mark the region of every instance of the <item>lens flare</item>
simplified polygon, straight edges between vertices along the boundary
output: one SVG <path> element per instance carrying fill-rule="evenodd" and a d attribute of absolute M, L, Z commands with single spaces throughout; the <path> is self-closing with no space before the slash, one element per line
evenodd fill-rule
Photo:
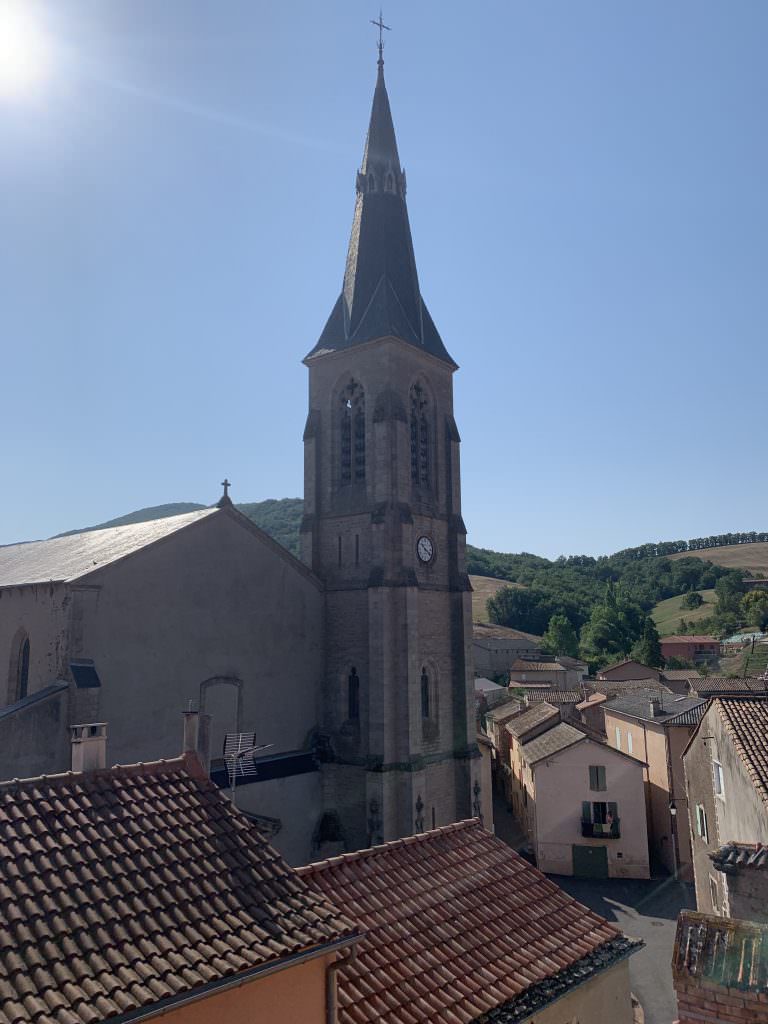
<path fill-rule="evenodd" d="M 42 83 L 50 67 L 50 49 L 41 24 L 29 0 L 0 0 L 0 98 L 29 92 Z"/>

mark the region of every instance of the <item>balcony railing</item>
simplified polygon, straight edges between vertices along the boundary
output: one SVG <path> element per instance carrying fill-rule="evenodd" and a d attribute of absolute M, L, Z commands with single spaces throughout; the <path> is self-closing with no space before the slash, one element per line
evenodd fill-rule
<path fill-rule="evenodd" d="M 617 817 L 613 822 L 603 824 L 582 820 L 581 825 L 581 830 L 582 837 L 599 838 L 620 838 L 621 834 L 620 829 L 620 821 Z"/>

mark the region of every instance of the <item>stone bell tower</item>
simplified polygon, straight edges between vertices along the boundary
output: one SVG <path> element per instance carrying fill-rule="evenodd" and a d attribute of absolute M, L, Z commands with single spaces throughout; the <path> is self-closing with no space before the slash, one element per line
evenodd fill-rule
<path fill-rule="evenodd" d="M 315 841 L 316 849 L 332 843 L 350 850 L 408 835 L 478 813 L 479 797 L 471 654 L 471 593 L 465 566 L 465 534 L 460 505 L 459 436 L 453 416 L 452 378 L 457 366 L 447 352 L 420 293 L 406 205 L 406 179 L 399 158 L 380 52 L 372 110 L 362 163 L 357 175 L 355 209 L 342 290 L 317 344 L 304 360 L 309 372 L 309 411 L 305 432 L 305 515 L 302 526 L 302 557 L 326 585 L 326 665 L 320 725 L 323 760 L 323 806 Z"/>

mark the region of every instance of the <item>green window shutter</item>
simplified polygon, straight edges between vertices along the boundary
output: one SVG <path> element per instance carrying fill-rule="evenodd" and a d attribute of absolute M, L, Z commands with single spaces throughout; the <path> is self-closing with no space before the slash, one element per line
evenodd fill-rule
<path fill-rule="evenodd" d="M 582 821 L 587 822 L 592 822 L 591 806 L 590 801 L 582 801 Z"/>
<path fill-rule="evenodd" d="M 606 782 L 606 770 L 605 766 L 598 766 L 598 784 L 600 789 L 604 791 L 607 787 Z"/>
<path fill-rule="evenodd" d="M 596 790 L 598 787 L 598 770 L 596 766 L 589 766 L 589 778 L 590 790 Z"/>

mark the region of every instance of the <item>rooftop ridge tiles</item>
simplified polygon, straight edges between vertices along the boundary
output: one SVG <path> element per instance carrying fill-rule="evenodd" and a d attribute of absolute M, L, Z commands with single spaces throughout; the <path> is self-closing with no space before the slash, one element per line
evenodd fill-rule
<path fill-rule="evenodd" d="M 370 860 L 377 856 L 386 854 L 400 848 L 431 842 L 440 836 L 454 832 L 475 828 L 481 831 L 486 832 L 479 817 L 474 817 L 435 828 L 426 832 L 411 835 L 359 850 L 337 855 L 333 857 L 309 863 L 295 869 L 296 873 L 300 876 L 310 875 L 330 867 L 340 866 L 364 860 Z"/>
<path fill-rule="evenodd" d="M 190 766 L 195 768 L 194 778 L 202 780 L 207 778 L 196 755 L 182 754 L 174 758 L 162 758 L 154 761 L 120 765 L 77 772 L 72 770 L 56 773 L 0 781 L 0 797 L 5 792 L 31 791 L 35 786 L 59 784 L 63 785 L 79 780 L 90 782 L 108 778 L 126 778 L 156 774 L 160 775 L 187 774 L 191 775 Z"/>

